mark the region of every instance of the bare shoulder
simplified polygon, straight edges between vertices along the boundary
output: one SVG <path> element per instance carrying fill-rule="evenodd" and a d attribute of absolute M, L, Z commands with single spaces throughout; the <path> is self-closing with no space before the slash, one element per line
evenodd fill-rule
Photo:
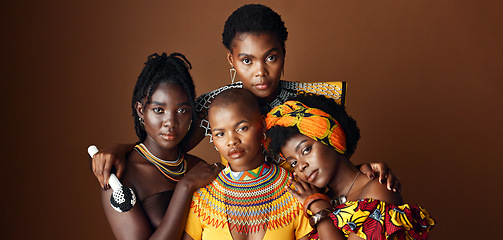
<path fill-rule="evenodd" d="M 374 180 L 367 181 L 369 182 L 362 188 L 362 196 L 359 197 L 362 198 L 370 198 L 382 201 L 389 203 L 398 205 L 403 203 L 402 197 L 400 193 L 391 191 L 387 189 L 385 184 L 383 184 L 379 183 L 377 179 L 374 179 Z"/>
<path fill-rule="evenodd" d="M 188 164 L 190 165 L 188 166 L 194 166 L 200 162 L 207 162 L 202 159 L 196 156 L 190 154 L 186 154 L 185 156 L 185 160 L 186 159 Z"/>

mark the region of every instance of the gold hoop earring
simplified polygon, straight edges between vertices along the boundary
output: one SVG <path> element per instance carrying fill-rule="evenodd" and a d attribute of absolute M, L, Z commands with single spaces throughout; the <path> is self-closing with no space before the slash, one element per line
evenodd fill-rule
<path fill-rule="evenodd" d="M 230 73 L 231 83 L 234 83 L 235 78 L 236 74 L 236 71 L 233 65 L 230 70 Z"/>

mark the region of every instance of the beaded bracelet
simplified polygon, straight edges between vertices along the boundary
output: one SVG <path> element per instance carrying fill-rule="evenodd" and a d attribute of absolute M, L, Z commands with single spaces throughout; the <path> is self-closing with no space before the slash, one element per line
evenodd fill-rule
<path fill-rule="evenodd" d="M 331 208 L 327 208 L 318 212 L 314 215 L 309 218 L 309 224 L 310 224 L 312 228 L 316 228 L 316 225 L 322 220 L 328 217 L 332 211 L 332 209 Z"/>
<path fill-rule="evenodd" d="M 310 204 L 315 201 L 318 200 L 324 200 L 330 203 L 330 198 L 324 194 L 320 193 L 316 193 L 311 195 L 304 201 L 304 213 L 306 217 L 307 218 L 311 217 L 312 214 L 309 213 L 311 212 L 309 209 Z"/>

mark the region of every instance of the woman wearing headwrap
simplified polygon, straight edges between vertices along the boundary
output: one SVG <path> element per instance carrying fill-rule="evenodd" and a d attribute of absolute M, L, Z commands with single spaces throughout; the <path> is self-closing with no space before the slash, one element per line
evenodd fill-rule
<path fill-rule="evenodd" d="M 270 141 L 267 147 L 275 153 L 280 154 L 295 171 L 297 181 L 291 180 L 294 189 L 288 189 L 303 205 L 305 214 L 314 230 L 311 235 L 312 239 L 426 239 L 429 231 L 436 223 L 421 206 L 416 205 L 404 204 L 400 194 L 396 192 L 389 191 L 375 180 L 371 180 L 360 176 L 360 172 L 349 160 L 355 149 L 360 136 L 356 121 L 347 114 L 344 108 L 332 100 L 324 96 L 310 96 L 299 96 L 276 107 L 267 115 L 266 122 Z"/>

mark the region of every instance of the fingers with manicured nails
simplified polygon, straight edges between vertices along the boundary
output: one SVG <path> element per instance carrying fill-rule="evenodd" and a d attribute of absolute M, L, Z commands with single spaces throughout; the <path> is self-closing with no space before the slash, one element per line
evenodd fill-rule
<path fill-rule="evenodd" d="M 400 180 L 397 176 L 395 182 L 393 186 L 393 191 L 396 192 L 400 192 L 401 190 L 401 185 Z"/>
<path fill-rule="evenodd" d="M 98 180 L 103 190 L 104 188 L 105 190 L 105 183 L 103 177 L 103 164 L 99 164 L 101 163 L 101 155 L 97 153 L 97 154 L 94 155 L 92 159 L 92 164 L 93 172 L 96 177 Z"/>
<path fill-rule="evenodd" d="M 116 164 L 114 166 L 116 170 L 116 173 L 115 173 L 118 179 L 121 179 L 124 172 L 125 164 L 119 164 L 119 162 L 116 162 Z M 107 179 L 109 179 L 108 177 Z"/>
<path fill-rule="evenodd" d="M 371 164 L 365 163 L 361 165 L 360 170 L 363 173 L 368 176 L 371 180 L 375 178 L 375 174 L 374 171 L 370 165 Z"/>
<path fill-rule="evenodd" d="M 374 171 L 375 173 L 376 171 L 379 175 L 379 181 L 381 184 L 386 183 L 385 180 L 387 178 L 389 169 L 386 163 L 373 163 L 371 164 Z"/>
<path fill-rule="evenodd" d="M 387 189 L 391 191 L 392 191 L 392 186 L 393 186 L 395 182 L 395 178 L 393 174 L 391 169 L 388 169 L 388 173 L 386 179 L 387 177 Z"/>

